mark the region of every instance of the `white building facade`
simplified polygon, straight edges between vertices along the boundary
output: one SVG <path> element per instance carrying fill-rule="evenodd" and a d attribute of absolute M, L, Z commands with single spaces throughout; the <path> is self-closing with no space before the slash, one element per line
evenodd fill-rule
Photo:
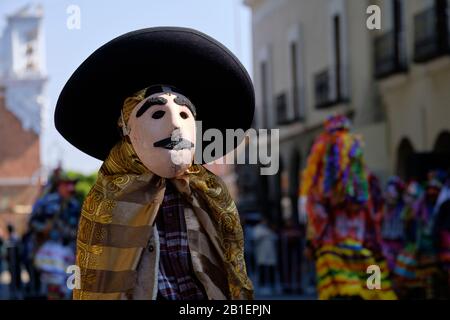
<path fill-rule="evenodd" d="M 262 193 L 270 196 L 266 204 L 267 214 L 278 221 L 297 214 L 297 199 L 301 172 L 314 139 L 322 129 L 322 123 L 328 116 L 338 113 L 347 114 L 353 121 L 354 131 L 363 135 L 365 142 L 365 157 L 368 168 L 384 181 L 389 175 L 398 174 L 408 178 L 418 174 L 422 161 L 428 167 L 449 165 L 445 154 L 436 161 L 431 159 L 436 155 L 436 143 L 442 155 L 450 151 L 448 136 L 450 128 L 450 90 L 449 39 L 448 32 L 450 25 L 448 14 L 449 8 L 447 0 L 313 0 L 245 0 L 252 11 L 254 81 L 257 107 L 256 128 L 280 128 L 280 154 L 281 172 L 277 177 L 261 177 L 261 184 L 267 187 Z M 367 8 L 374 4 L 381 8 L 381 30 L 368 30 L 367 25 Z"/>

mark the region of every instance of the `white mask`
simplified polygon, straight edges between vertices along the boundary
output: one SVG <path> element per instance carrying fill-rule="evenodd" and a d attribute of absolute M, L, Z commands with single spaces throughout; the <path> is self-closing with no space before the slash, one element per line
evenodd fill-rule
<path fill-rule="evenodd" d="M 133 110 L 128 121 L 128 133 L 133 147 L 142 163 L 152 172 L 164 178 L 173 178 L 181 175 L 185 173 L 192 163 L 195 152 L 196 130 L 194 111 L 186 105 L 180 105 L 189 100 L 180 94 L 175 92 L 171 93 L 157 93 L 148 97 L 138 104 Z"/>

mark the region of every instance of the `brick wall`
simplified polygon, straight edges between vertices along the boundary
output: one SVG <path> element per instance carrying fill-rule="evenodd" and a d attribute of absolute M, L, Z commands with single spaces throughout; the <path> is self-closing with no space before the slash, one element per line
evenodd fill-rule
<path fill-rule="evenodd" d="M 19 120 L 9 111 L 5 107 L 5 101 L 0 89 L 0 179 L 17 178 L 30 178 L 39 170 L 40 166 L 39 136 L 31 131 L 27 131 L 23 129 Z M 40 191 L 39 179 L 33 185 L 29 184 L 13 185 L 0 185 L 0 237 L 7 237 L 6 226 L 9 224 L 13 224 L 19 234 L 22 234 L 26 229 L 31 207 L 38 196 Z"/>
<path fill-rule="evenodd" d="M 39 136 L 31 131 L 27 131 L 23 129 L 19 120 L 10 112 L 5 107 L 5 102 L 4 98 L 0 93 L 0 178 L 27 178 L 35 174 L 40 167 L 40 145 Z"/>

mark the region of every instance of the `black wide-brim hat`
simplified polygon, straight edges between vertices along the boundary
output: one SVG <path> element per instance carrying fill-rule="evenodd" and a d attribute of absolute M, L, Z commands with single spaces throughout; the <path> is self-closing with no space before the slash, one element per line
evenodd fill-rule
<path fill-rule="evenodd" d="M 210 128 L 219 129 L 225 135 L 225 129 L 250 129 L 254 113 L 254 89 L 248 73 L 236 57 L 223 45 L 207 35 L 192 29 L 176 27 L 157 27 L 134 31 L 115 38 L 98 49 L 87 58 L 72 75 L 64 87 L 57 102 L 55 113 L 55 125 L 60 134 L 78 149 L 100 160 L 105 160 L 111 149 L 121 138 L 117 123 L 125 99 L 140 90 L 153 85 L 167 85 L 175 87 L 185 94 L 196 107 L 197 119 L 202 121 L 203 131 Z M 224 148 L 224 152 L 215 155 L 216 159 L 233 149 Z M 234 148 L 242 141 L 236 141 Z M 208 144 L 203 141 L 203 148 Z"/>

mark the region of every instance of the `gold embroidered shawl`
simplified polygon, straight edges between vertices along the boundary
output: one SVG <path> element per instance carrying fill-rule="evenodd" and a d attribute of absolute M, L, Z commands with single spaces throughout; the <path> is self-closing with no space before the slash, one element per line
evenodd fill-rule
<path fill-rule="evenodd" d="M 96 183 L 89 193 L 83 205 L 78 231 L 76 263 L 81 272 L 81 289 L 74 289 L 73 299 L 120 299 L 130 295 L 136 285 L 137 269 L 142 252 L 147 244 L 153 223 L 164 195 L 166 179 L 153 174 L 140 161 L 128 139 L 124 137 L 112 150 L 100 169 Z M 222 266 L 206 267 L 207 270 L 219 270 L 220 274 L 202 274 L 203 277 L 210 277 L 212 281 L 224 281 L 224 279 L 214 279 L 214 276 L 226 277 L 227 292 L 223 293 L 230 299 L 253 299 L 253 288 L 246 271 L 243 248 L 244 241 L 242 229 L 236 207 L 221 179 L 200 165 L 193 165 L 184 176 L 170 180 L 192 207 L 201 225 L 212 232 L 204 232 L 203 238 L 208 240 L 209 245 L 201 248 L 209 248 L 215 252 L 198 252 L 199 262 L 212 263 L 206 258 L 213 255 L 221 260 Z M 130 111 L 142 97 L 135 96 L 126 100 L 123 110 L 125 115 L 129 115 Z"/>

